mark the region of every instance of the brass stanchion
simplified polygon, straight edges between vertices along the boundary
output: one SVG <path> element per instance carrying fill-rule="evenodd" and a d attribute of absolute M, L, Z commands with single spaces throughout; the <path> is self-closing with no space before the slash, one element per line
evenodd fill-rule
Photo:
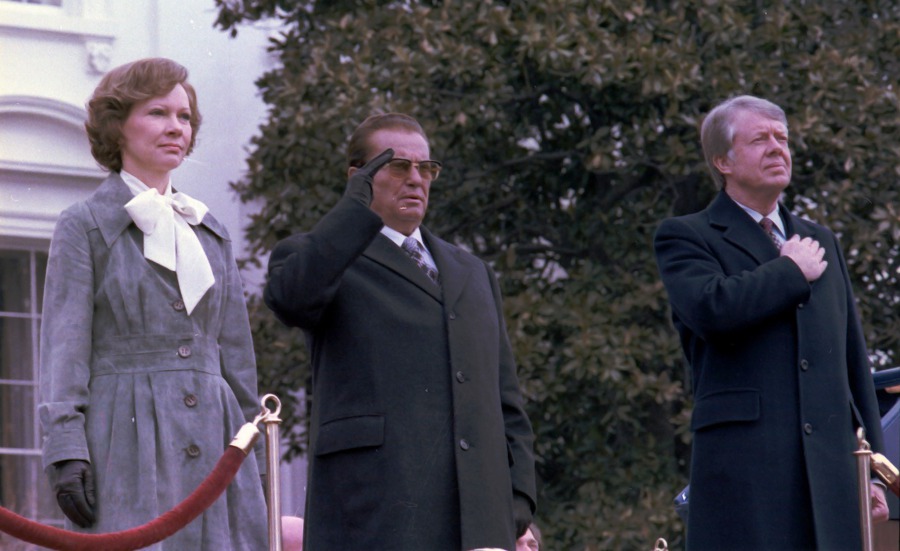
<path fill-rule="evenodd" d="M 281 401 L 273 394 L 267 394 L 262 397 L 261 402 L 263 412 L 261 421 L 266 427 L 267 490 L 268 529 L 269 545 L 269 551 L 283 551 L 282 538 L 280 484 L 280 428 L 281 420 L 278 416 L 281 410 Z M 268 409 L 265 404 L 270 401 L 274 402 L 275 406 L 274 411 Z"/>
<path fill-rule="evenodd" d="M 862 551 L 872 551 L 874 546 L 871 509 L 870 468 L 872 452 L 869 444 L 865 439 L 865 431 L 861 426 L 857 431 L 858 450 L 853 453 L 857 458 L 857 473 L 859 486 L 858 490 L 860 503 L 860 517 L 862 537 Z"/>
<path fill-rule="evenodd" d="M 872 457 L 872 469 L 875 473 L 887 486 L 894 494 L 900 497 L 900 471 L 883 455 L 879 453 L 874 453 Z"/>

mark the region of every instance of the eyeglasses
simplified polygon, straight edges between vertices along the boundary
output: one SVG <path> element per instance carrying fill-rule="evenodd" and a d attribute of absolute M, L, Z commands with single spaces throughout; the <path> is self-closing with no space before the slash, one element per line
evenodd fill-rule
<path fill-rule="evenodd" d="M 423 180 L 430 181 L 437 180 L 441 170 L 442 165 L 440 162 L 432 160 L 426 160 L 418 162 L 414 162 L 408 159 L 400 158 L 394 158 L 386 163 L 385 167 L 392 176 L 399 178 L 407 176 L 411 168 L 415 167 L 420 176 Z"/>

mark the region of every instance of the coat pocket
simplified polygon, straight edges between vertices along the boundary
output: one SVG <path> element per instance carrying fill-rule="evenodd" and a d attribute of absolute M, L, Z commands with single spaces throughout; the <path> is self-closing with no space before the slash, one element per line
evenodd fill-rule
<path fill-rule="evenodd" d="M 367 415 L 337 419 L 323 424 L 319 428 L 316 444 L 315 455 L 319 456 L 352 449 L 382 446 L 384 439 L 384 417 L 380 415 Z"/>
<path fill-rule="evenodd" d="M 757 421 L 760 416 L 760 392 L 755 389 L 731 389 L 704 395 L 696 400 L 691 419 L 691 430 L 695 431 L 724 423 Z"/>

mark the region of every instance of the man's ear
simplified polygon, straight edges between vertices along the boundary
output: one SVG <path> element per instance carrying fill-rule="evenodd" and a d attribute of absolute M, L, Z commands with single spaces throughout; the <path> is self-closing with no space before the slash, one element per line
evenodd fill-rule
<path fill-rule="evenodd" d="M 713 164 L 722 175 L 731 174 L 732 170 L 732 160 L 729 155 L 724 155 L 713 158 Z"/>
<path fill-rule="evenodd" d="M 348 173 L 347 171 L 348 178 L 354 174 L 358 168 L 354 166 L 352 166 L 348 168 Z"/>

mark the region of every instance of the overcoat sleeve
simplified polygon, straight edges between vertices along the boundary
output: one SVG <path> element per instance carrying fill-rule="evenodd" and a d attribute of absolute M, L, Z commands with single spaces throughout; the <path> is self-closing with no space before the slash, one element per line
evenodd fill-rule
<path fill-rule="evenodd" d="M 510 470 L 512 483 L 512 490 L 525 496 L 530 500 L 533 513 L 536 509 L 537 497 L 534 464 L 533 443 L 534 439 L 532 427 L 525 411 L 514 358 L 502 309 L 502 301 L 498 283 L 492 271 L 486 265 L 497 310 L 497 317 L 500 321 L 499 338 L 499 386 L 501 394 L 501 405 L 508 448 L 511 456 Z"/>
<path fill-rule="evenodd" d="M 91 227 L 92 218 L 86 206 L 82 203 L 69 208 L 62 213 L 57 223 L 50 247 L 44 293 L 41 331 L 40 390 L 39 417 L 44 431 L 43 450 L 43 464 L 44 468 L 58 461 L 71 459 L 90 460 L 85 433 L 85 416 L 89 401 L 89 391 L 92 339 L 94 273 L 91 247 L 88 232 L 97 230 Z"/>
<path fill-rule="evenodd" d="M 875 452 L 884 452 L 883 437 L 880 414 L 875 396 L 875 391 L 871 374 L 869 358 L 861 323 L 853 296 L 852 288 L 845 260 L 836 236 L 833 236 L 834 244 L 847 292 L 847 358 L 848 378 L 853 402 L 860 416 L 866 432 L 866 438 Z"/>
<path fill-rule="evenodd" d="M 310 233 L 294 235 L 278 243 L 272 252 L 269 263 L 268 279 L 264 292 L 265 303 L 275 314 L 278 319 L 287 325 L 310 329 L 315 326 L 337 292 L 344 272 L 365 250 L 376 237 L 383 225 L 381 217 L 352 198 L 344 197 L 317 224 Z"/>
<path fill-rule="evenodd" d="M 230 241 L 225 241 L 222 245 L 224 249 L 225 266 L 223 299 L 225 303 L 222 310 L 223 319 L 221 331 L 218 337 L 222 374 L 235 396 L 247 422 L 252 422 L 262 407 L 258 399 L 257 378 L 257 370 L 250 326 L 242 284 Z M 261 440 L 255 450 L 260 473 L 266 473 L 265 448 Z"/>
<path fill-rule="evenodd" d="M 811 290 L 798 266 L 787 257 L 780 257 L 736 273 L 726 273 L 714 249 L 693 227 L 680 219 L 668 219 L 661 224 L 655 237 L 655 251 L 662 280 L 667 290 L 674 313 L 693 333 L 708 341 L 720 336 L 741 332 L 770 318 L 792 309 L 809 298 Z"/>

